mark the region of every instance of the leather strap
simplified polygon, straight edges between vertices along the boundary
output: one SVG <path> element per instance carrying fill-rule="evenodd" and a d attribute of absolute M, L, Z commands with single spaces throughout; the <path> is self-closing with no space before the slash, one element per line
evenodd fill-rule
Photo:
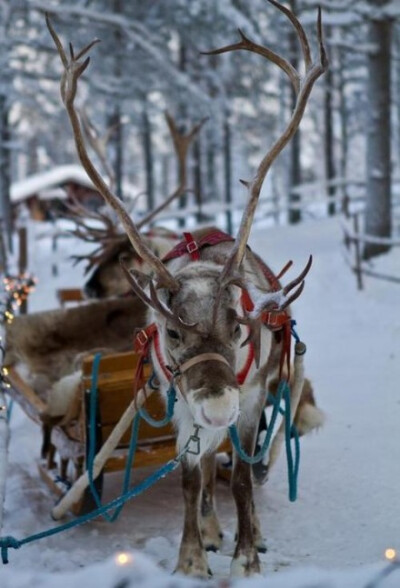
<path fill-rule="evenodd" d="M 195 365 L 201 363 L 205 361 L 218 361 L 230 366 L 229 362 L 221 355 L 217 353 L 213 353 L 209 352 L 211 353 L 206 353 L 200 354 L 191 358 L 182 364 L 178 369 L 179 373 L 182 374 L 188 370 Z"/>

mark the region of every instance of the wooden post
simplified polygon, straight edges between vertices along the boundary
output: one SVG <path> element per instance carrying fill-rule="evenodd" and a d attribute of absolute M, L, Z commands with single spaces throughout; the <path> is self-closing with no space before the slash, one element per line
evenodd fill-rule
<path fill-rule="evenodd" d="M 18 262 L 19 270 L 19 274 L 22 275 L 26 272 L 27 268 L 28 261 L 27 238 L 27 227 L 21 227 L 18 229 L 19 251 L 19 258 Z M 21 305 L 19 310 L 20 314 L 26 314 L 28 309 L 27 304 L 27 300 L 24 300 Z"/>
<path fill-rule="evenodd" d="M 362 273 L 361 262 L 362 255 L 361 254 L 361 247 L 359 237 L 359 218 L 356 212 L 353 217 L 354 238 L 355 252 L 355 271 L 357 278 L 357 286 L 359 290 L 363 289 Z"/>

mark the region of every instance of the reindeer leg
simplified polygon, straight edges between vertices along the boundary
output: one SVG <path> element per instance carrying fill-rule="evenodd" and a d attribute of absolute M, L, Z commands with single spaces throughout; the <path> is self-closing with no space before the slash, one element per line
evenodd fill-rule
<path fill-rule="evenodd" d="M 203 543 L 206 551 L 218 551 L 221 547 L 223 536 L 215 509 L 215 500 L 214 498 L 215 488 L 216 468 L 215 453 L 203 456 L 201 462 L 201 466 L 203 477 L 203 483 L 201 499 L 201 513 L 200 524 Z"/>
<path fill-rule="evenodd" d="M 231 566 L 231 576 L 250 576 L 261 571 L 257 545 L 257 541 L 260 537 L 258 518 L 255 512 L 251 473 L 251 466 L 243 461 L 235 454 L 232 476 L 232 491 L 236 505 L 238 520 L 237 542 L 235 551 Z M 247 453 L 251 454 L 253 450 L 255 441 L 255 430 L 247 429 L 239 431 L 242 447 Z"/>
<path fill-rule="evenodd" d="M 207 556 L 203 544 L 200 531 L 199 521 L 199 517 L 201 489 L 201 471 L 199 463 L 193 466 L 184 461 L 182 463 L 182 484 L 184 500 L 184 526 L 177 567 L 175 571 L 188 575 L 204 578 L 208 578 L 211 573 L 208 567 Z"/>

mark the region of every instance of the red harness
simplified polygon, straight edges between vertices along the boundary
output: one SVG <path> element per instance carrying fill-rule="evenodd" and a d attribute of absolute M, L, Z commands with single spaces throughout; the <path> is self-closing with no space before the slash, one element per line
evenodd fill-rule
<path fill-rule="evenodd" d="M 165 262 L 188 254 L 194 262 L 200 260 L 200 255 L 203 248 L 221 243 L 235 241 L 230 235 L 215 228 L 196 241 L 191 233 L 187 232 L 183 233 L 185 239 L 178 244 L 161 260 Z M 290 314 L 285 310 L 280 312 L 265 312 L 262 316 L 262 322 L 272 331 L 279 342 L 283 337 L 283 342 L 280 363 L 280 371 L 281 373 L 286 358 L 288 373 L 290 368 L 290 345 L 291 341 Z M 141 357 L 139 364 L 143 365 L 144 361 L 149 356 L 150 345 L 153 344 L 157 360 L 166 378 L 171 381 L 172 375 L 166 365 L 161 353 L 159 335 L 156 325 L 152 324 L 137 334 L 135 341 L 135 351 L 139 353 Z M 249 351 L 244 365 L 236 376 L 239 385 L 243 385 L 247 378 L 254 360 L 254 348 L 251 341 L 248 346 Z M 282 288 L 278 279 L 260 257 L 254 254 L 262 272 L 274 291 Z M 243 291 L 241 299 L 243 309 L 248 312 L 254 309 L 254 305 L 247 291 Z"/>
<path fill-rule="evenodd" d="M 152 345 L 158 362 L 166 379 L 171 382 L 172 378 L 172 373 L 168 368 L 161 352 L 159 333 L 155 323 L 153 323 L 142 330 L 136 335 L 134 345 L 134 351 L 140 355 L 137 372 L 135 376 L 135 382 L 139 382 L 142 377 L 144 363 L 148 358 L 151 345 Z M 241 370 L 236 375 L 238 384 L 241 385 L 245 382 L 254 360 L 254 351 L 253 344 L 250 343 L 246 360 Z"/>
<path fill-rule="evenodd" d="M 200 252 L 204 247 L 218 244 L 224 242 L 229 242 L 234 240 L 230 235 L 219 230 L 215 229 L 204 235 L 197 241 L 195 241 L 191 233 L 187 232 L 183 233 L 185 240 L 179 243 L 168 253 L 163 257 L 162 261 L 165 262 L 182 256 L 186 254 L 189 254 L 192 260 L 196 261 L 200 259 Z"/>

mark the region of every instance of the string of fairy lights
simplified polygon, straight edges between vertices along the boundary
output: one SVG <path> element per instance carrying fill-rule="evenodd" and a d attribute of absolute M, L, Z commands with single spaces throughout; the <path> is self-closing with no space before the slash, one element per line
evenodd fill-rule
<path fill-rule="evenodd" d="M 8 381 L 8 369 L 2 364 L 4 363 L 5 351 L 2 338 L 0 336 L 0 418 L 8 418 L 8 409 L 5 398 L 4 394 L 9 387 L 10 389 L 10 384 Z"/>
<path fill-rule="evenodd" d="M 26 299 L 36 286 L 36 278 L 28 274 L 12 275 L 7 274 L 3 278 L 4 294 L 0 301 L 0 324 L 8 324 L 12 322 L 15 316 L 17 310 Z"/>
<path fill-rule="evenodd" d="M 28 297 L 33 290 L 36 284 L 36 279 L 32 276 L 26 273 L 18 275 L 13 275 L 7 274 L 2 277 L 4 293 L 0 299 L 0 325 L 6 325 L 12 322 L 18 309 Z M 0 335 L 0 393 L 4 393 L 10 386 L 8 379 L 8 369 L 4 366 L 5 348 L 2 339 Z M 7 408 L 4 399 L 0 399 L 0 417 L 4 411 L 7 412 Z"/>

